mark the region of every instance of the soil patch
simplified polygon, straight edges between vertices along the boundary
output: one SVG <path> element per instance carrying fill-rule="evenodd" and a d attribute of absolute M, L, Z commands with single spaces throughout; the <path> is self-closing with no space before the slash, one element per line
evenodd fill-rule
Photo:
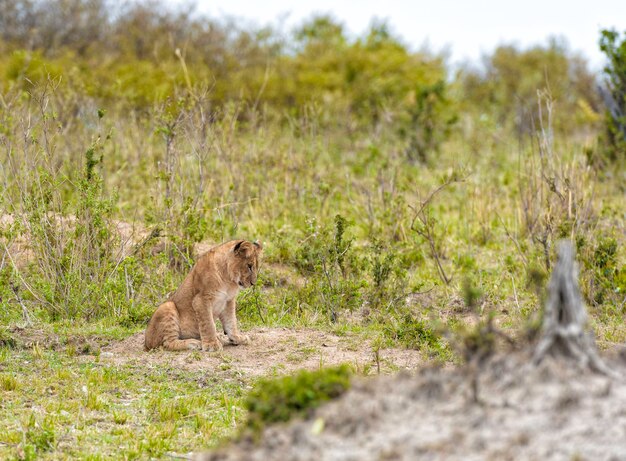
<path fill-rule="evenodd" d="M 316 369 L 322 366 L 329 366 L 347 363 L 354 365 L 358 370 L 377 372 L 379 367 L 382 374 L 394 371 L 415 369 L 424 362 L 419 351 L 399 349 L 380 349 L 377 361 L 369 342 L 353 336 L 340 336 L 312 329 L 264 328 L 255 328 L 245 332 L 251 336 L 252 344 L 244 346 L 225 346 L 222 352 L 173 352 L 158 350 L 147 352 L 143 351 L 144 333 L 138 333 L 122 341 L 113 343 L 102 348 L 100 356 L 101 361 L 119 364 L 140 363 L 150 367 L 163 366 L 192 370 L 223 371 L 227 370 L 246 377 L 287 374 L 300 369 Z"/>
<path fill-rule="evenodd" d="M 69 336 L 64 335 L 60 336 L 52 332 L 32 326 L 25 327 L 17 326 L 11 327 L 0 331 L 0 345 L 18 350 L 30 349 L 34 347 L 39 347 L 43 350 L 62 351 L 67 351 L 71 349 L 73 354 L 78 355 L 91 355 L 96 354 L 101 350 L 102 346 L 109 344 L 112 340 L 95 335 L 73 334 Z"/>

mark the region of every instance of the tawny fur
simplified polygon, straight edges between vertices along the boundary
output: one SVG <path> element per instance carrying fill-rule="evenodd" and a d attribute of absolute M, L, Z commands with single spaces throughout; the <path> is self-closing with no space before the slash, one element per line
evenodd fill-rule
<path fill-rule="evenodd" d="M 214 351 L 222 349 L 222 343 L 217 336 L 215 319 L 219 319 L 230 343 L 235 344 L 249 344 L 249 336 L 239 333 L 235 311 L 235 299 L 240 289 L 252 286 L 257 281 L 258 261 L 262 248 L 260 244 L 242 240 L 234 240 L 215 247 L 199 258 L 197 262 L 176 292 L 165 302 L 157 308 L 148 325 L 145 335 L 145 350 L 161 347 L 173 351 L 195 349 Z"/>

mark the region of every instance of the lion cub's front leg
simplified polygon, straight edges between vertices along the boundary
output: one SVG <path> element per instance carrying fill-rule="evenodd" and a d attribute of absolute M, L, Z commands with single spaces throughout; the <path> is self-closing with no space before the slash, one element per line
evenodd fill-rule
<path fill-rule="evenodd" d="M 196 295 L 191 303 L 196 316 L 201 340 L 202 350 L 207 351 L 220 351 L 223 347 L 217 336 L 212 310 L 214 301 L 212 296 L 208 296 Z"/>
<path fill-rule="evenodd" d="M 250 340 L 249 336 L 241 334 L 238 329 L 237 321 L 235 313 L 236 307 L 235 300 L 233 299 L 228 301 L 226 307 L 220 316 L 220 320 L 224 329 L 224 331 L 233 345 L 242 345 L 249 344 Z"/>

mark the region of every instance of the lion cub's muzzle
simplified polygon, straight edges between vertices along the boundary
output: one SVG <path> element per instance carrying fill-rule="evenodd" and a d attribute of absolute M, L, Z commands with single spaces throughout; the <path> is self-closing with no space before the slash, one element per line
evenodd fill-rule
<path fill-rule="evenodd" d="M 241 288 L 247 288 L 252 286 L 255 285 L 256 281 L 256 277 L 253 277 L 253 278 L 246 280 L 240 280 L 238 283 Z"/>

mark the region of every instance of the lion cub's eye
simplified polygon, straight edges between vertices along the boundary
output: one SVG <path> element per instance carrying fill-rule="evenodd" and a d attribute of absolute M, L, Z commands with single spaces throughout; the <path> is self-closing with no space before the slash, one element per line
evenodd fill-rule
<path fill-rule="evenodd" d="M 253 269 L 253 265 L 252 264 L 248 264 L 248 267 L 251 272 Z"/>

